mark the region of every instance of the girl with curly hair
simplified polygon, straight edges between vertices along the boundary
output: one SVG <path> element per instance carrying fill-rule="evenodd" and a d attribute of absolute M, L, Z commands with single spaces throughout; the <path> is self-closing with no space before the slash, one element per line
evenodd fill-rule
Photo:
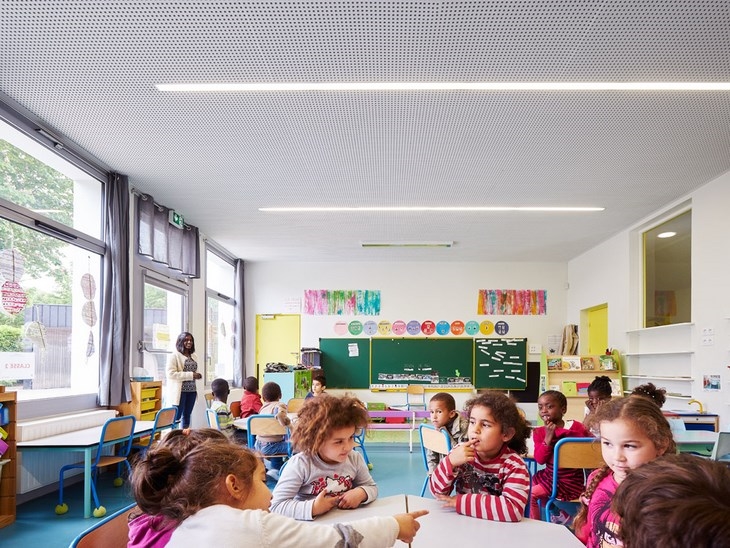
<path fill-rule="evenodd" d="M 512 399 L 503 393 L 491 391 L 480 395 L 466 403 L 469 418 L 468 435 L 469 441 L 457 445 L 437 466 L 430 478 L 431 492 L 448 507 L 456 508 L 457 513 L 488 520 L 514 522 L 521 520 L 527 503 L 530 478 L 524 461 L 521 456 L 527 453 L 526 441 L 530 434 L 530 427 Z M 448 496 L 454 486 L 457 496 Z"/>
<path fill-rule="evenodd" d="M 351 397 L 328 396 L 307 399 L 299 412 L 297 421 L 292 430 L 291 441 L 296 452 L 283 469 L 273 493 L 271 511 L 301 520 L 311 520 L 335 507 L 350 509 L 376 500 L 378 489 L 361 454 L 353 450 L 355 434 L 368 425 L 368 414 L 359 400 Z"/>

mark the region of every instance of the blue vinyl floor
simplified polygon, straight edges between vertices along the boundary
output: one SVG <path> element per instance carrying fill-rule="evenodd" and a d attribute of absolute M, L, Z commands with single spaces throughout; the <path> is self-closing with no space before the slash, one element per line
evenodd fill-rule
<path fill-rule="evenodd" d="M 83 484 L 79 482 L 65 489 L 65 497 L 69 507 L 69 513 L 61 516 L 56 515 L 54 511 L 58 497 L 57 491 L 17 506 L 17 519 L 14 524 L 0 530 L 0 547 L 13 547 L 32 548 L 39 546 L 46 548 L 66 548 L 78 534 L 95 523 L 95 518 L 84 519 L 82 498 Z M 383 497 L 401 493 L 419 495 L 425 474 L 420 448 L 415 439 L 413 453 L 409 453 L 407 444 L 399 443 L 370 443 L 365 446 L 374 469 L 371 473 L 379 488 L 379 496 Z M 98 485 L 100 500 L 106 508 L 108 516 L 133 501 L 126 484 L 119 488 L 113 488 L 114 473 L 101 474 Z"/>

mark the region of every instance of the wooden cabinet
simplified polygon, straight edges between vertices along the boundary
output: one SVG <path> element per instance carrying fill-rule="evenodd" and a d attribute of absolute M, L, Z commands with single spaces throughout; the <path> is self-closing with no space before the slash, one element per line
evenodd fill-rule
<path fill-rule="evenodd" d="M 137 420 L 154 420 L 156 414 L 162 407 L 162 381 L 131 381 L 132 400 L 130 403 L 124 404 L 118 407 L 119 411 L 125 415 L 131 415 L 135 416 Z"/>
<path fill-rule="evenodd" d="M 588 355 L 564 356 L 547 356 L 543 354 L 541 361 L 541 375 L 545 376 L 544 389 L 558 390 L 564 394 L 568 401 L 568 408 L 565 418 L 575 420 L 582 421 L 584 417 L 585 402 L 587 398 L 587 387 L 596 377 L 605 375 L 612 380 L 614 396 L 620 396 L 622 391 L 621 378 L 621 366 L 618 353 L 614 352 L 611 356 Z"/>
<path fill-rule="evenodd" d="M 13 523 L 16 518 L 16 479 L 17 469 L 16 436 L 16 392 L 5 392 L 5 387 L 0 387 L 0 402 L 7 411 L 7 422 L 4 420 L 0 421 L 6 423 L 1 425 L 8 435 L 4 442 L 8 444 L 8 448 L 0 458 L 4 463 L 0 472 L 0 527 L 4 527 Z M 5 411 L 0 416 L 5 417 Z"/>

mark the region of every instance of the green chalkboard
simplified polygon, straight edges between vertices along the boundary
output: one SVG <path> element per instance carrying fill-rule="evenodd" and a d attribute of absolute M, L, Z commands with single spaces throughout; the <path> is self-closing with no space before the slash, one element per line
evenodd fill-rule
<path fill-rule="evenodd" d="M 508 390 L 524 390 L 527 386 L 527 339 L 489 338 L 491 339 L 475 339 L 475 388 L 484 388 Z"/>
<path fill-rule="evenodd" d="M 460 384 L 471 385 L 473 380 L 474 350 L 473 338 L 446 338 L 442 339 L 424 338 L 373 338 L 372 342 L 371 385 L 441 384 L 456 385 Z"/>
<path fill-rule="evenodd" d="M 327 379 L 327 388 L 356 389 L 364 389 L 369 388 L 370 380 L 370 339 L 364 338 L 330 339 L 320 338 L 321 366 Z"/>

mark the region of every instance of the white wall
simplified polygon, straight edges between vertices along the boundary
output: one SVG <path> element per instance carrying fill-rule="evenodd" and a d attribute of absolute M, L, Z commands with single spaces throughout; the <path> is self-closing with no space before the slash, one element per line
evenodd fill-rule
<path fill-rule="evenodd" d="M 692 206 L 692 320 L 694 327 L 692 342 L 691 375 L 695 379 L 691 389 L 692 396 L 703 403 L 707 411 L 721 415 L 721 429 L 730 430 L 730 302 L 730 174 L 725 174 L 681 200 L 677 204 L 689 198 Z M 640 327 L 641 302 L 640 298 L 641 250 L 638 234 L 643 226 L 675 204 L 671 204 L 586 253 L 569 262 L 568 267 L 569 290 L 567 300 L 567 323 L 577 323 L 582 309 L 608 302 L 609 345 L 626 352 L 628 342 L 626 332 Z M 705 374 L 722 374 L 722 390 L 718 392 L 703 391 L 701 378 Z M 706 327 L 715 331 L 714 345 L 705 346 L 700 345 L 700 335 Z M 666 403 L 668 408 L 689 409 L 685 401 L 671 400 Z"/>
<path fill-rule="evenodd" d="M 334 263 L 281 263 L 252 263 L 247 265 L 245 279 L 247 335 L 246 361 L 248 374 L 253 374 L 255 366 L 255 315 L 262 314 L 292 312 L 284 307 L 287 299 L 302 299 L 304 289 L 372 289 L 381 291 L 381 315 L 376 317 L 332 316 L 302 316 L 302 347 L 319 347 L 318 338 L 336 338 L 333 328 L 335 321 L 402 320 L 465 321 L 506 320 L 510 327 L 509 336 L 528 338 L 528 342 L 544 345 L 548 335 L 561 334 L 565 322 L 567 266 L 561 263 L 446 263 L 442 262 Z M 478 289 L 547 289 L 547 316 L 476 316 Z M 372 394 L 368 391 L 357 391 L 358 396 L 365 400 L 400 404 L 405 398 L 403 394 Z M 459 403 L 467 398 L 469 394 L 459 394 Z M 538 360 L 540 356 L 534 355 L 529 360 Z"/>

